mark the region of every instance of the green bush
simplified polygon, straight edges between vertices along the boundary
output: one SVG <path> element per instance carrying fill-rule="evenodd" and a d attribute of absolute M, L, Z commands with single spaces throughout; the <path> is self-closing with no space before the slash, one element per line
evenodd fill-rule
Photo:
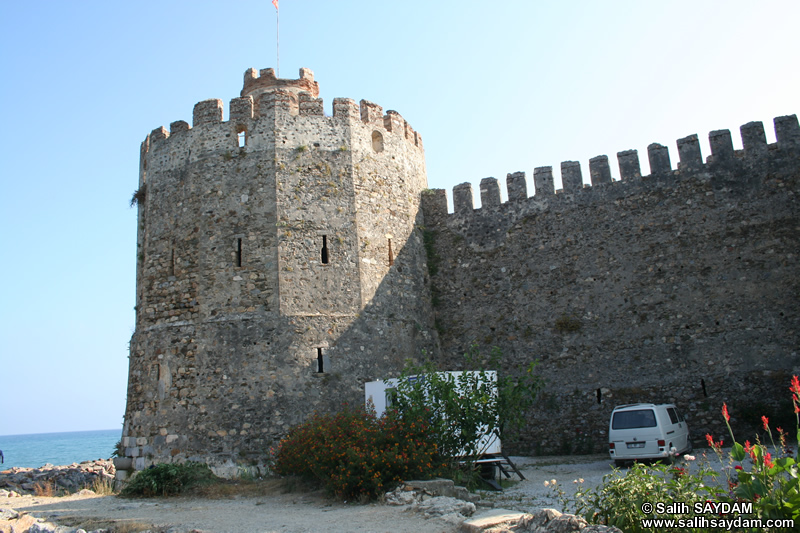
<path fill-rule="evenodd" d="M 183 464 L 158 464 L 137 473 L 127 484 L 121 492 L 121 496 L 142 496 L 147 497 L 176 495 L 184 492 L 191 488 L 214 483 L 219 480 L 205 463 L 188 462 Z"/>
<path fill-rule="evenodd" d="M 389 413 L 379 420 L 374 413 L 363 408 L 345 408 L 341 412 L 331 415 L 314 415 L 304 423 L 292 429 L 280 443 L 274 457 L 274 472 L 284 476 L 297 476 L 322 483 L 329 493 L 343 499 L 373 500 L 404 480 L 425 478 L 437 475 L 442 466 L 437 457 L 436 447 L 429 438 L 429 428 L 422 420 L 398 417 L 395 413 Z"/>
<path fill-rule="evenodd" d="M 698 471 L 690 474 L 687 466 L 677 466 L 662 464 L 648 465 L 636 462 L 627 472 L 615 469 L 603 478 L 603 484 L 593 489 L 585 490 L 581 485 L 572 498 L 566 496 L 556 480 L 545 482 L 557 493 L 565 511 L 570 511 L 582 516 L 590 523 L 615 526 L 627 533 L 664 532 L 672 530 L 662 529 L 644 528 L 641 521 L 654 515 L 642 512 L 643 506 L 663 504 L 665 507 L 676 502 L 686 503 L 691 511 L 693 504 L 716 498 L 714 488 L 706 485 L 707 480 L 712 478 L 718 474 L 706 465 L 701 465 Z M 684 519 L 694 516 L 690 514 L 675 513 L 663 515 L 667 518 Z"/>
<path fill-rule="evenodd" d="M 520 368 L 504 373 L 493 373 L 486 368 L 500 368 L 503 353 L 495 346 L 487 357 L 481 353 L 477 344 L 473 342 L 464 357 L 463 372 L 459 374 L 440 372 L 431 361 L 418 365 L 407 363 L 399 378 L 394 401 L 398 409 L 404 415 L 430 420 L 433 439 L 441 455 L 448 460 L 452 469 L 466 463 L 471 469 L 471 462 L 485 453 L 485 448 L 496 436 L 502 440 L 513 439 L 516 433 L 527 421 L 527 411 L 534 403 L 542 386 L 542 380 L 534 373 L 536 362 L 532 362 L 527 368 Z"/>

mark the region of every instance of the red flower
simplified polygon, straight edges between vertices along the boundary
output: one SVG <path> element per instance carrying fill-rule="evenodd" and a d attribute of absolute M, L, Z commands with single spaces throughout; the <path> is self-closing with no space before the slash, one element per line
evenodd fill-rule
<path fill-rule="evenodd" d="M 713 438 L 710 434 L 706 434 L 706 438 L 707 442 L 710 447 L 714 447 L 715 444 Z"/>
<path fill-rule="evenodd" d="M 748 441 L 750 440 L 746 440 L 744 446 L 744 451 L 749 454 L 753 448 L 752 444 Z"/>
<path fill-rule="evenodd" d="M 800 395 L 800 379 L 798 379 L 798 376 L 793 376 L 790 389 L 794 394 Z"/>
<path fill-rule="evenodd" d="M 768 430 L 768 419 L 767 417 L 762 415 L 761 419 L 762 419 L 763 426 L 764 430 Z"/>
<path fill-rule="evenodd" d="M 764 463 L 767 468 L 773 468 L 774 464 L 771 459 L 771 453 L 766 453 L 764 457 Z"/>
<path fill-rule="evenodd" d="M 735 469 L 738 470 L 742 471 L 743 469 L 744 468 L 740 465 L 737 465 L 736 464 Z"/>
<path fill-rule="evenodd" d="M 724 402 L 722 409 L 722 413 L 727 423 L 730 419 L 730 417 L 728 411 L 727 406 Z"/>

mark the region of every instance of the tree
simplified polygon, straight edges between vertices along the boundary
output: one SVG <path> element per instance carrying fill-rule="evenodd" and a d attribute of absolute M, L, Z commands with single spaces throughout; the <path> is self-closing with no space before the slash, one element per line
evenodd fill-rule
<path fill-rule="evenodd" d="M 526 368 L 503 374 L 487 368 L 499 368 L 502 352 L 495 346 L 487 358 L 481 354 L 477 343 L 473 343 L 465 355 L 465 370 L 460 372 L 441 372 L 430 360 L 419 365 L 408 362 L 398 380 L 394 403 L 401 416 L 420 417 L 430 422 L 439 453 L 446 459 L 454 470 L 464 466 L 471 470 L 475 460 L 484 454 L 495 438 L 512 438 L 525 421 L 525 413 L 535 400 L 542 385 L 542 379 L 533 373 L 537 362 L 533 362 Z"/>

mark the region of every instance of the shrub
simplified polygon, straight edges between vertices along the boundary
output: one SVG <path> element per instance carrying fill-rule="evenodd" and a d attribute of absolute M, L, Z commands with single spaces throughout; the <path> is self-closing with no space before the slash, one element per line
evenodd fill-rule
<path fill-rule="evenodd" d="M 145 201 L 146 197 L 147 187 L 144 183 L 140 188 L 135 191 L 134 192 L 130 201 L 130 207 L 133 207 L 137 205 L 143 205 Z"/>
<path fill-rule="evenodd" d="M 397 417 L 393 412 L 378 420 L 373 412 L 365 409 L 345 407 L 341 412 L 331 415 L 314 415 L 304 423 L 293 428 L 279 444 L 274 461 L 274 472 L 284 476 L 296 475 L 306 480 L 314 480 L 323 484 L 329 493 L 343 499 L 373 500 L 405 479 L 424 478 L 436 475 L 442 466 L 437 460 L 436 446 L 428 439 L 429 428 L 423 421 Z"/>
<path fill-rule="evenodd" d="M 158 464 L 137 473 L 121 492 L 121 496 L 142 496 L 146 497 L 176 495 L 184 492 L 192 488 L 217 482 L 219 478 L 214 475 L 206 464 L 193 462 L 188 462 L 183 464 Z"/>
<path fill-rule="evenodd" d="M 404 415 L 430 421 L 432 436 L 441 455 L 448 460 L 454 472 L 460 464 L 466 464 L 467 470 L 471 469 L 471 462 L 486 452 L 485 447 L 498 437 L 502 440 L 511 437 L 525 422 L 526 411 L 535 401 L 542 386 L 542 380 L 534 374 L 535 362 L 526 369 L 519 369 L 514 373 L 494 374 L 485 368 L 499 367 L 502 353 L 496 346 L 487 357 L 480 353 L 477 343 L 473 343 L 465 355 L 464 367 L 467 371 L 457 374 L 438 372 L 433 363 L 429 361 L 419 366 L 407 364 L 398 381 L 395 400 L 398 410 Z"/>
<path fill-rule="evenodd" d="M 685 503 L 690 511 L 689 514 L 678 513 L 662 514 L 665 518 L 684 519 L 692 517 L 691 511 L 695 503 L 702 502 L 713 497 L 713 489 L 705 485 L 707 481 L 718 474 L 707 465 L 701 465 L 697 472 L 689 473 L 689 465 L 676 466 L 656 463 L 652 465 L 635 463 L 626 473 L 615 468 L 603 478 L 603 484 L 593 489 L 587 490 L 580 486 L 573 497 L 567 497 L 555 479 L 547 482 L 557 494 L 565 511 L 571 511 L 582 516 L 590 523 L 614 526 L 628 533 L 663 531 L 671 531 L 671 529 L 656 529 L 643 527 L 641 520 L 652 516 L 641 511 L 648 505 L 656 506 L 661 503 L 666 508 L 676 502 Z"/>

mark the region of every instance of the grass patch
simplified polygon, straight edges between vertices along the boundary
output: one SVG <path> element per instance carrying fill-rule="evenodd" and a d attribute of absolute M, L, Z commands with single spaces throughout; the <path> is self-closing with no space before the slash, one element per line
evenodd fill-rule
<path fill-rule="evenodd" d="M 563 314 L 555 320 L 555 328 L 557 332 L 564 333 L 572 333 L 576 332 L 580 330 L 582 325 L 580 319 L 572 315 Z"/>
<path fill-rule="evenodd" d="M 218 483 L 222 480 L 213 474 L 208 465 L 194 462 L 188 462 L 183 464 L 160 464 L 139 472 L 130 481 L 121 492 L 119 496 L 128 497 L 144 497 L 177 495 L 202 486 Z"/>
<path fill-rule="evenodd" d="M 427 265 L 429 273 L 431 277 L 435 276 L 438 272 L 440 257 L 436 251 L 435 246 L 435 233 L 431 230 L 423 229 L 423 243 L 427 258 Z"/>
<path fill-rule="evenodd" d="M 184 464 L 161 464 L 139 472 L 131 479 L 120 493 L 120 497 L 153 497 L 183 495 L 213 499 L 225 499 L 237 497 L 256 497 L 271 496 L 287 492 L 308 492 L 319 490 L 319 486 L 312 486 L 292 478 L 281 479 L 277 478 L 258 479 L 252 478 L 225 479 L 215 476 L 206 464 L 189 462 Z"/>
<path fill-rule="evenodd" d="M 211 499 L 226 499 L 236 497 L 254 497 L 271 496 L 291 491 L 288 487 L 290 486 L 287 480 L 283 479 L 272 478 L 261 480 L 246 480 L 242 479 L 234 480 L 228 480 L 217 478 L 214 482 L 207 484 L 197 486 L 187 491 L 194 496 L 204 497 Z"/>
<path fill-rule="evenodd" d="M 33 486 L 33 490 L 35 495 L 41 497 L 53 497 L 57 495 L 55 489 L 54 483 L 51 481 L 45 481 L 43 482 L 36 482 Z"/>
<path fill-rule="evenodd" d="M 90 488 L 92 491 L 99 495 L 106 496 L 115 494 L 114 481 L 107 478 L 97 477 L 92 484 Z"/>

